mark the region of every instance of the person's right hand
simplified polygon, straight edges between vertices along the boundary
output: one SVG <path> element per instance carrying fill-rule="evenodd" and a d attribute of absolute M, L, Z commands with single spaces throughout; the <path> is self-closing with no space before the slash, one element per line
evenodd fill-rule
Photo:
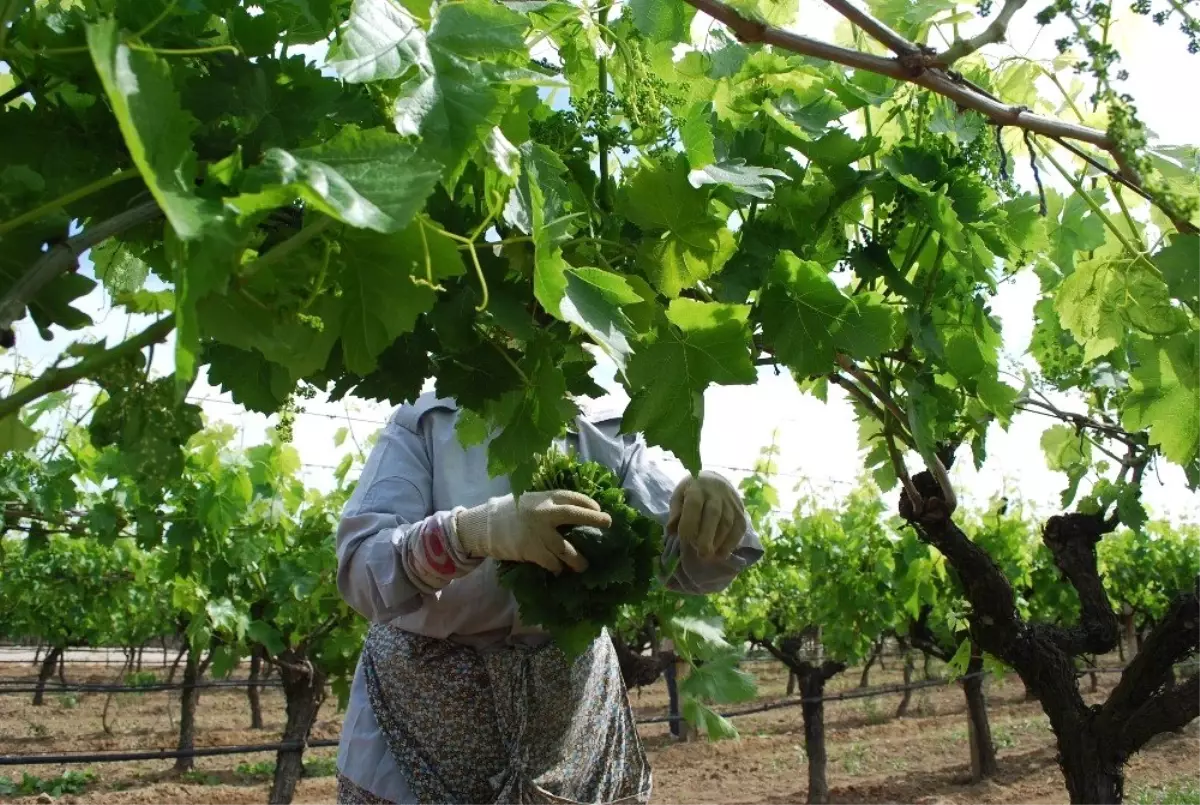
<path fill-rule="evenodd" d="M 517 501 L 512 494 L 492 499 L 485 504 L 458 512 L 455 521 L 459 545 L 470 555 L 501 560 L 533 562 L 553 573 L 559 573 L 566 566 L 578 572 L 587 569 L 587 561 L 557 530 L 559 526 L 589 526 L 597 528 L 611 527 L 611 519 L 594 500 L 580 493 L 562 490 L 526 492 Z"/>

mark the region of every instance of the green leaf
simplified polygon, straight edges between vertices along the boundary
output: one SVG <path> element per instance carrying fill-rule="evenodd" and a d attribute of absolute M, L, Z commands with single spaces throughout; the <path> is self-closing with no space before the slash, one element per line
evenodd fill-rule
<path fill-rule="evenodd" d="M 712 741 L 737 737 L 737 730 L 730 721 L 696 699 L 690 698 L 684 698 L 682 705 L 682 715 L 688 723 L 707 736 Z"/>
<path fill-rule="evenodd" d="M 643 300 L 622 276 L 594 268 L 569 268 L 565 270 L 566 285 L 560 307 L 560 317 L 584 330 L 612 359 L 623 374 L 632 349 L 630 341 L 634 336 L 632 324 L 621 308 L 622 305 L 637 305 Z"/>
<path fill-rule="evenodd" d="M 491 433 L 486 420 L 470 409 L 460 409 L 458 419 L 456 423 L 456 434 L 462 447 L 466 449 L 483 444 Z"/>
<path fill-rule="evenodd" d="M 730 654 L 706 661 L 701 667 L 694 667 L 679 687 L 680 693 L 695 697 L 705 702 L 722 703 L 736 703 L 752 700 L 757 694 L 754 677 L 739 668 L 737 656 Z"/>
<path fill-rule="evenodd" d="M 569 237 L 575 226 L 569 211 L 570 190 L 562 176 L 568 170 L 556 153 L 544 145 L 527 143 L 520 148 L 522 170 L 516 186 L 511 190 L 504 212 L 504 218 L 511 225 L 533 238 L 535 248 L 534 279 L 534 295 L 545 309 L 561 319 L 560 304 L 567 285 L 565 274 L 566 265 L 561 256 L 559 244 Z"/>
<path fill-rule="evenodd" d="M 758 377 L 751 357 L 747 323 L 749 308 L 745 306 L 701 302 L 684 298 L 672 301 L 667 312 L 668 322 L 630 359 L 627 373 L 633 393 L 622 422 L 622 432 L 643 432 L 649 441 L 673 452 L 691 472 L 699 472 L 701 465 L 699 451 L 700 431 L 704 415 L 704 390 L 711 384 L 752 384 Z"/>
<path fill-rule="evenodd" d="M 1074 499 L 1079 485 L 1091 465 L 1091 443 L 1069 426 L 1065 425 L 1056 425 L 1047 429 L 1042 435 L 1041 445 L 1046 457 L 1047 466 L 1052 470 L 1064 472 L 1068 478 L 1068 488 L 1064 491 L 1062 500 L 1064 508 Z"/>
<path fill-rule="evenodd" d="M 663 2 L 656 0 L 631 0 L 629 7 L 634 27 L 652 42 L 666 42 L 671 44 L 690 41 L 690 26 L 696 10 L 685 3 Z"/>
<path fill-rule="evenodd" d="M 259 190 L 241 195 L 233 201 L 246 211 L 260 208 L 266 199 L 274 199 L 281 205 L 293 194 L 322 212 L 352 226 L 387 233 L 405 229 L 440 179 L 441 168 L 418 153 L 417 148 L 401 137 L 382 128 L 363 130 L 349 124 L 331 139 L 317 146 L 290 152 L 276 148 L 267 152 L 263 164 L 249 173 Z"/>
<path fill-rule="evenodd" d="M 176 308 L 176 301 L 175 294 L 170 291 L 155 291 L 138 290 L 131 292 L 114 294 L 114 303 L 122 306 L 132 313 L 159 315 L 168 313 Z"/>
<path fill-rule="evenodd" d="M 1170 244 L 1153 256 L 1152 260 L 1162 273 L 1172 296 L 1179 300 L 1195 304 L 1200 301 L 1200 234 L 1185 235 L 1177 234 L 1171 240 Z"/>
<path fill-rule="evenodd" d="M 211 344 L 205 347 L 204 360 L 209 364 L 208 383 L 231 394 L 233 400 L 249 410 L 267 414 L 277 412 L 293 390 L 294 384 L 286 368 L 265 359 L 259 352 L 243 350 L 223 344 Z"/>
<path fill-rule="evenodd" d="M 799 376 L 821 375 L 833 366 L 835 350 L 843 351 L 857 358 L 872 358 L 895 345 L 900 324 L 898 315 L 879 293 L 861 294 L 852 299 L 838 289 L 821 265 L 814 261 L 799 260 L 791 251 L 778 254 L 759 304 L 760 314 L 765 336 L 775 355 Z"/>
<path fill-rule="evenodd" d="M 771 179 L 790 179 L 787 174 L 777 169 L 746 165 L 744 160 L 739 159 L 715 164 L 710 164 L 690 172 L 688 181 L 695 187 L 701 187 L 705 185 L 721 185 L 733 188 L 737 193 L 761 200 L 769 200 L 774 193 L 775 186 Z"/>
<path fill-rule="evenodd" d="M 133 50 L 120 41 L 120 32 L 116 20 L 104 19 L 87 27 L 88 48 L 130 154 L 146 184 L 180 238 L 187 240 L 198 238 L 204 232 L 208 218 L 216 213 L 213 205 L 204 202 L 195 195 L 196 156 L 190 140 L 196 121 L 184 111 L 167 63 L 144 50 Z"/>
<path fill-rule="evenodd" d="M 1055 297 L 1055 308 L 1063 325 L 1084 348 L 1084 359 L 1089 362 L 1108 354 L 1122 342 L 1131 326 L 1149 335 L 1161 337 L 1178 331 L 1183 323 L 1181 312 L 1173 307 L 1166 285 L 1142 259 L 1096 257 L 1079 263 L 1073 272 L 1062 283 Z"/>
<path fill-rule="evenodd" d="M 0 419 L 0 454 L 11 452 L 20 453 L 30 449 L 36 445 L 38 436 L 37 432 L 26 426 L 20 419 L 17 414 L 11 414 Z"/>
<path fill-rule="evenodd" d="M 1200 332 L 1192 331 L 1165 339 L 1138 339 L 1133 346 L 1137 362 L 1130 375 L 1130 391 L 1122 403 L 1122 425 L 1131 431 L 1149 430 L 1151 442 L 1160 446 L 1165 457 L 1180 465 L 1187 465 L 1195 458 L 1200 447 Z"/>
<path fill-rule="evenodd" d="M 699 101 L 692 105 L 679 127 L 679 135 L 690 165 L 693 170 L 703 168 L 716 162 L 715 149 L 715 139 L 712 127 L 713 106 L 711 102 Z"/>
<path fill-rule="evenodd" d="M 522 365 L 524 376 L 521 388 L 504 395 L 488 409 L 489 420 L 501 430 L 488 446 L 488 469 L 491 476 L 509 475 L 515 492 L 522 490 L 532 476 L 534 454 L 548 448 L 552 441 L 564 431 L 566 424 L 577 412 L 575 406 L 564 402 L 567 390 L 566 379 L 561 366 L 556 363 L 552 354 L 543 348 L 536 348 L 527 353 Z"/>
<path fill-rule="evenodd" d="M 448 180 L 455 181 L 468 161 L 494 127 L 500 125 L 511 103 L 518 83 L 524 79 L 518 68 L 528 56 L 523 37 L 529 25 L 524 17 L 488 0 L 466 0 L 440 6 L 427 38 L 429 60 L 415 65 L 416 74 L 405 81 L 394 103 L 394 124 L 400 135 L 422 137 L 422 151 L 445 166 Z"/>
<path fill-rule="evenodd" d="M 638 263 L 652 283 L 666 296 L 675 297 L 683 290 L 719 271 L 735 250 L 735 242 L 723 219 L 711 211 L 707 192 L 696 188 L 689 182 L 686 156 L 681 154 L 668 161 L 642 166 L 623 187 L 621 205 L 626 216 L 649 235 L 639 248 Z"/>
<path fill-rule="evenodd" d="M 286 649 L 286 645 L 280 632 L 272 625 L 260 620 L 250 621 L 246 630 L 247 637 L 262 645 L 273 656 L 278 656 Z"/>
<path fill-rule="evenodd" d="M 95 275 L 113 295 L 135 292 L 141 288 L 150 272 L 149 266 L 125 243 L 113 238 L 102 243 L 92 249 L 90 255 L 93 262 Z"/>
<path fill-rule="evenodd" d="M 433 71 L 432 59 L 426 40 L 426 35 L 419 22 L 401 4 L 387 0 L 354 0 L 347 26 L 341 33 L 338 43 L 328 52 L 327 63 L 343 80 L 352 83 L 359 83 L 401 78 L 413 67 Z"/>
<path fill-rule="evenodd" d="M 403 232 L 385 235 L 362 231 L 346 232 L 339 241 L 340 250 L 331 261 L 342 295 L 340 300 L 342 313 L 339 329 L 345 366 L 358 374 L 367 374 L 375 368 L 378 356 L 401 335 L 413 331 L 420 316 L 433 308 L 437 293 L 421 280 L 425 279 L 425 249 L 427 245 L 434 282 L 463 274 L 466 269 L 454 241 L 429 231 L 423 239 L 416 221 Z"/>
<path fill-rule="evenodd" d="M 732 0 L 728 5 L 744 17 L 778 27 L 786 27 L 796 20 L 798 12 L 798 4 L 793 0 Z"/>

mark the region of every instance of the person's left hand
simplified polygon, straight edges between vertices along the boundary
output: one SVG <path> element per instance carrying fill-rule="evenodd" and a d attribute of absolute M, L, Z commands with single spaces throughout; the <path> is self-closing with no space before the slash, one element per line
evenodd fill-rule
<path fill-rule="evenodd" d="M 722 475 L 709 471 L 701 471 L 698 476 L 690 476 L 681 482 L 674 491 L 670 504 L 667 528 L 676 532 L 682 542 L 691 546 L 702 559 L 727 559 L 744 536 L 746 529 L 744 505 L 736 489 Z"/>

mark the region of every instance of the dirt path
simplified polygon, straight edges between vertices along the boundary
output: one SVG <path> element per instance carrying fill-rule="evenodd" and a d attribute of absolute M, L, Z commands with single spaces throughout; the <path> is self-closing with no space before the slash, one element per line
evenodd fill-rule
<path fill-rule="evenodd" d="M 829 781 L 834 802 L 989 803 L 1050 803 L 1066 801 L 1048 722 L 1036 704 L 1025 702 L 1020 682 L 1012 678 L 988 683 L 989 714 L 999 753 L 999 772 L 995 780 L 969 785 L 964 698 L 957 686 L 939 686 L 914 693 L 909 716 L 898 720 L 892 717 L 900 695 L 828 704 Z M 799 709 L 793 707 L 738 718 L 739 740 L 720 742 L 674 742 L 663 725 L 645 725 L 640 731 L 655 771 L 655 803 L 803 803 L 807 773 Z M 110 713 L 111 735 L 102 729 L 103 694 L 48 694 L 46 707 L 33 708 L 28 695 L 0 695 L 0 754 L 129 750 L 173 747 L 178 703 L 177 696 L 155 692 L 117 695 Z M 73 769 L 96 775 L 82 793 L 62 795 L 64 803 L 265 803 L 273 755 L 261 754 L 196 759 L 197 771 L 182 778 L 169 771 L 170 761 L 94 764 Z M 276 740 L 283 725 L 283 697 L 276 689 L 263 690 L 264 730 L 249 730 L 249 710 L 244 690 L 205 690 L 200 701 L 198 746 L 266 743 Z M 1130 762 L 1128 788 L 1132 793 L 1171 783 L 1200 789 L 1200 721 L 1180 733 L 1161 737 Z M 297 803 L 333 802 L 336 789 L 331 774 L 334 749 L 307 752 L 314 777 L 300 781 Z M 636 712 L 643 717 L 665 713 L 667 696 L 661 684 L 631 695 Z M 748 665 L 759 679 L 762 698 L 782 698 L 785 678 L 776 665 Z M 323 707 L 313 737 L 337 737 L 342 722 L 332 700 Z M 64 766 L 0 767 L 0 776 L 19 782 L 24 772 L 51 779 L 69 768 Z M 114 669 L 72 667 L 68 675 L 71 682 L 113 682 Z M 886 671 L 873 671 L 871 685 L 898 683 L 897 667 L 890 663 Z M 30 676 L 29 665 L 0 664 L 0 677 Z M 859 676 L 851 672 L 834 679 L 829 692 L 855 687 Z M 0 802 L 35 803 L 38 797 L 0 796 Z M 1115 678 L 1102 678 L 1100 692 L 1088 696 L 1099 701 Z"/>

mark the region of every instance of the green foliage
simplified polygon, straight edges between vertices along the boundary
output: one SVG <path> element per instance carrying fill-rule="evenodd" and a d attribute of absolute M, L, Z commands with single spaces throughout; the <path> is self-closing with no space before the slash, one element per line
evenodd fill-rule
<path fill-rule="evenodd" d="M 530 487 L 534 491 L 559 489 L 578 492 L 593 498 L 612 519 L 611 527 L 603 530 L 586 527 L 562 527 L 563 536 L 588 560 L 588 568 L 580 574 L 568 570 L 556 575 L 532 563 L 501 562 L 498 567 L 499 582 L 515 595 L 523 622 L 545 628 L 568 655 L 579 655 L 605 628 L 615 624 L 621 606 L 642 602 L 654 582 L 662 548 L 661 527 L 628 505 L 618 478 L 609 469 L 595 462 L 585 462 L 553 450 L 541 457 Z"/>
<path fill-rule="evenodd" d="M 84 793 L 97 776 L 91 771 L 79 771 L 67 770 L 56 777 L 44 778 L 24 772 L 19 782 L 7 776 L 0 776 L 0 795 L 9 796 L 31 796 L 47 794 L 53 797 L 60 797 L 64 795 L 75 795 Z"/>

